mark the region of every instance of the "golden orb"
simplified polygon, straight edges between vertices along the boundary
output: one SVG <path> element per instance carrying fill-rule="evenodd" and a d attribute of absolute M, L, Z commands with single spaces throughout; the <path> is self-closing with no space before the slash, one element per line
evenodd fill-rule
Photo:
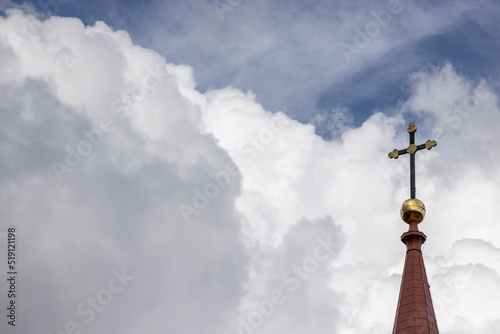
<path fill-rule="evenodd" d="M 403 221 L 409 224 L 410 218 L 416 218 L 416 222 L 418 223 L 422 222 L 425 216 L 426 209 L 424 203 L 417 199 L 409 199 L 402 203 L 400 214 Z"/>

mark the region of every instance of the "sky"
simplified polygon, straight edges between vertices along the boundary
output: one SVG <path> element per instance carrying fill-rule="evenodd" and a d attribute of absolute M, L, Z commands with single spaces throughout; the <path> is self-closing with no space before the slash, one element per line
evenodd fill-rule
<path fill-rule="evenodd" d="M 419 228 L 428 236 L 423 252 L 440 334 L 499 334 L 500 328 L 500 247 L 500 159 L 497 153 L 500 140 L 500 69 L 497 61 L 500 48 L 500 3 L 493 1 L 247 1 L 243 0 L 189 1 L 44 0 L 31 2 L 0 0 L 0 237 L 2 333 L 159 333 L 210 334 L 389 333 L 393 327 L 405 253 L 400 237 L 408 228 L 398 215 L 401 203 L 409 197 L 409 158 L 388 159 L 389 151 L 408 147 L 407 123 L 415 121 L 417 144 L 436 139 L 437 147 L 416 153 L 417 197 L 426 204 L 427 214 Z M 8 272 L 8 243 L 16 240 L 14 282 Z M 9 324 L 8 308 L 13 299 L 16 307 L 15 327 Z M 14 287 L 16 298 L 7 297 Z"/>

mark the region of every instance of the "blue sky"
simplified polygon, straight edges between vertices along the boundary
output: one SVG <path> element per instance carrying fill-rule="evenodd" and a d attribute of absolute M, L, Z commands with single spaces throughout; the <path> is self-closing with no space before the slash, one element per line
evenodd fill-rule
<path fill-rule="evenodd" d="M 408 146 L 407 123 L 416 122 L 418 145 L 431 138 L 437 141 L 435 149 L 419 151 L 416 158 L 417 196 L 426 204 L 427 214 L 420 228 L 428 236 L 423 252 L 441 334 L 500 333 L 500 299 L 500 159 L 497 152 L 500 136 L 499 3 L 492 1 L 238 1 L 89 1 L 43 0 L 34 3 L 0 0 L 0 222 L 0 268 L 4 271 L 8 227 L 16 229 L 19 245 L 18 332 L 62 333 L 78 327 L 84 333 L 154 333 L 217 334 L 390 333 L 394 320 L 405 253 L 400 237 L 408 228 L 399 218 L 399 207 L 409 194 L 409 158 L 388 159 L 388 152 Z M 0 280 L 0 304 L 8 303 L 6 280 Z M 0 322 L 0 332 L 15 333 L 6 321 Z"/>
<path fill-rule="evenodd" d="M 215 9 L 216 1 L 152 1 L 69 1 L 52 7 L 49 1 L 34 2 L 35 9 L 52 14 L 77 17 L 90 26 L 100 19 L 116 29 L 126 30 L 137 44 L 160 52 L 169 62 L 193 65 L 199 91 L 230 85 L 256 93 L 258 101 L 267 109 L 275 112 L 280 110 L 303 123 L 309 123 L 317 113 L 327 114 L 334 108 L 347 108 L 356 126 L 362 124 L 375 110 L 386 111 L 406 97 L 405 83 L 411 73 L 449 61 L 466 78 L 474 80 L 489 76 L 498 77 L 499 26 L 497 22 L 498 7 L 489 1 L 464 1 L 453 5 L 449 2 L 401 1 L 401 13 L 391 15 L 391 20 L 361 53 L 353 55 L 350 63 L 344 58 L 340 46 L 342 42 L 353 44 L 357 28 L 364 30 L 367 23 L 374 20 L 371 11 L 387 10 L 387 2 L 362 2 L 316 1 L 312 2 L 294 1 L 233 1 L 234 6 L 220 1 L 221 17 Z M 319 133 L 325 138 L 331 138 L 330 131 L 317 124 Z"/>

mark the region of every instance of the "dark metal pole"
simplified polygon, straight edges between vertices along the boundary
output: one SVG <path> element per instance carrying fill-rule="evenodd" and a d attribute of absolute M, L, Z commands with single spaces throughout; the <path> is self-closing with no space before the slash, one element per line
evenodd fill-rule
<path fill-rule="evenodd" d="M 411 198 L 414 199 L 416 198 L 416 194 L 415 175 L 415 155 L 414 153 L 410 155 L 410 164 L 411 172 L 410 170 L 411 176 L 410 180 L 411 194 Z"/>
<path fill-rule="evenodd" d="M 409 134 L 409 138 L 410 144 L 407 149 L 400 150 L 394 149 L 391 153 L 390 151 L 387 157 L 397 159 L 401 155 L 409 153 L 410 157 L 410 195 L 411 199 L 416 199 L 415 163 L 415 156 L 416 152 L 425 148 L 425 149 L 429 150 L 433 147 L 437 145 L 437 142 L 433 140 L 427 140 L 425 144 L 415 145 L 415 133 L 417 129 L 414 123 L 411 122 L 407 130 Z"/>
<path fill-rule="evenodd" d="M 410 154 L 410 188 L 411 192 L 410 193 L 410 198 L 415 200 L 416 196 L 415 173 L 415 152 Z M 415 132 L 411 132 L 410 135 L 410 145 L 414 144 L 415 140 Z"/>

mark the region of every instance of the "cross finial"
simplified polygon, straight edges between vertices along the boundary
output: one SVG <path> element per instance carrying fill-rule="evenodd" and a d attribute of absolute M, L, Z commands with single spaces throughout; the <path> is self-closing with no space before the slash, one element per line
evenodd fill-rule
<path fill-rule="evenodd" d="M 425 148 L 428 150 L 437 145 L 437 142 L 433 140 L 427 140 L 425 144 L 415 145 L 415 133 L 417 129 L 414 123 L 411 121 L 407 130 L 410 140 L 409 139 L 410 145 L 405 149 L 401 150 L 395 149 L 388 154 L 389 158 L 397 159 L 399 156 L 407 153 L 410 154 L 410 193 L 411 199 L 415 199 L 416 192 L 415 179 L 415 153 L 420 150 Z"/>

